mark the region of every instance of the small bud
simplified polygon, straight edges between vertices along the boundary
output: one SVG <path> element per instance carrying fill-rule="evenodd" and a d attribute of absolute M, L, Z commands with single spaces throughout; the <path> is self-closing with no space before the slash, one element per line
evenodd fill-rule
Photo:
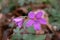
<path fill-rule="evenodd" d="M 52 27 L 55 29 L 53 30 L 57 30 L 57 26 Z"/>

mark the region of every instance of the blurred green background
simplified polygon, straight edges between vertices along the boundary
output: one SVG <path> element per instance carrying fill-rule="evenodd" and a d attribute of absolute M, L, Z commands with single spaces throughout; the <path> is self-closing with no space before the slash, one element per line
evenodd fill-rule
<path fill-rule="evenodd" d="M 10 9 L 13 6 L 18 3 L 21 6 L 25 3 L 29 4 L 31 2 L 40 4 L 39 3 L 45 2 L 49 4 L 52 6 L 51 8 L 48 9 L 46 9 L 52 16 L 50 17 L 50 22 L 57 22 L 60 23 L 60 0 L 10 0 L 8 1 L 6 0 L 4 1 L 4 0 L 0 0 L 0 5 L 2 5 L 0 6 L 2 8 L 2 11 L 3 13 L 8 13 L 10 11 Z M 4 3 L 5 2 L 5 3 Z M 2 6 L 2 7 L 1 6 Z"/>
<path fill-rule="evenodd" d="M 4 5 L 4 3 L 3 5 L 4 0 L 0 0 L 0 5 L 3 6 L 3 10 L 2 8 L 3 11 L 2 12 L 6 13 L 4 12 L 8 13 L 9 12 L 11 7 L 15 5 L 16 3 L 20 3 L 18 4 L 22 6 L 24 3 L 30 4 L 29 3 L 29 2 L 38 3 L 44 2 L 48 3 L 53 7 L 45 10 L 49 11 L 47 12 L 53 16 L 51 16 L 49 18 L 49 20 L 52 25 L 56 25 L 55 24 L 59 27 L 57 28 L 60 28 L 60 0 L 9 0 L 9 2 L 7 1 L 4 2 L 8 2 L 8 3 Z M 27 34 L 21 35 L 18 33 L 19 34 L 15 34 L 12 38 L 12 40 L 17 40 L 14 38 L 18 38 L 16 37 L 21 38 L 19 37 L 23 36 L 23 39 L 26 40 L 44 40 L 46 35 L 41 35 L 37 38 L 36 36 L 35 38 L 35 35 L 28 34 L 30 35 Z M 29 28 L 30 29 L 28 29 L 30 33 L 30 31 L 33 32 L 34 31 L 33 28 Z M 7 7 L 7 5 L 8 5 L 8 6 Z M 18 30 L 18 32 L 19 32 L 19 31 Z M 18 36 L 19 35 L 21 36 Z M 20 40 L 20 39 L 19 38 L 19 40 Z"/>

